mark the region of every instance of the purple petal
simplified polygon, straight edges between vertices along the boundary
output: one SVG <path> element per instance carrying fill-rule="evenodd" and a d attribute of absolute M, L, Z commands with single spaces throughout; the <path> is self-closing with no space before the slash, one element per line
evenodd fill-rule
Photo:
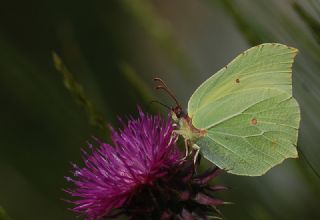
<path fill-rule="evenodd" d="M 173 132 L 174 128 L 171 122 L 164 119 L 159 116 L 150 116 L 139 109 L 139 119 L 129 119 L 126 125 L 122 119 L 123 129 L 117 131 L 111 128 L 113 146 L 105 143 L 98 139 L 96 140 L 100 146 L 96 148 L 89 144 L 90 152 L 83 150 L 84 167 L 82 169 L 73 163 L 74 177 L 66 177 L 67 180 L 74 184 L 74 189 L 64 190 L 74 198 L 73 202 L 76 206 L 72 210 L 81 214 L 86 215 L 88 219 L 95 219 L 112 215 L 112 211 L 123 206 L 143 185 L 152 184 L 158 179 L 167 175 L 168 171 L 179 163 L 181 156 L 179 151 L 176 145 L 177 137 Z"/>

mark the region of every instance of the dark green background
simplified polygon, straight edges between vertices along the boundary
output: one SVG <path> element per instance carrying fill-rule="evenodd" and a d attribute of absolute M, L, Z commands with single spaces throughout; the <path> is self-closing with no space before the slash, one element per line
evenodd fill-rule
<path fill-rule="evenodd" d="M 257 44 L 267 42 L 278 42 L 297 47 L 300 51 L 294 66 L 294 95 L 299 101 L 302 111 L 302 121 L 299 140 L 300 160 L 289 159 L 262 177 L 241 177 L 224 174 L 219 181 L 233 188 L 230 192 L 220 193 L 220 198 L 236 203 L 222 209 L 228 219 L 320 219 L 320 180 L 306 163 L 320 173 L 320 23 L 320 4 L 315 0 L 286 1 L 226 0 L 186 0 L 170 1 L 124 0 L 110 1 L 104 0 L 82 1 L 69 0 L 25 1 L 2 1 L 0 11 L 0 178 L 0 220 L 4 209 L 12 219 L 49 220 L 75 219 L 75 215 L 67 210 L 68 206 L 61 200 L 67 196 L 60 190 L 68 186 L 63 176 L 70 175 L 70 161 L 81 163 L 80 149 L 94 135 L 108 140 L 108 134 L 95 127 L 87 113 L 64 86 L 62 76 L 55 70 L 51 56 L 52 49 L 60 55 L 98 111 L 107 122 L 118 127 L 117 117 L 137 113 L 137 104 L 150 111 L 167 113 L 160 106 L 150 106 L 150 100 L 157 99 L 171 105 L 171 100 L 153 90 L 152 77 L 159 76 L 166 80 L 184 106 L 192 93 L 199 84 L 245 49 Z"/>

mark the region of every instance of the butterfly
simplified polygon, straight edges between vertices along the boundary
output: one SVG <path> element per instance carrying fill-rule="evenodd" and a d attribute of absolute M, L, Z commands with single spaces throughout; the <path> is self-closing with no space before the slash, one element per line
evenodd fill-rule
<path fill-rule="evenodd" d="M 175 132 L 184 138 L 188 156 L 190 147 L 214 164 L 232 174 L 251 176 L 261 176 L 270 169 L 288 158 L 298 158 L 297 142 L 300 119 L 300 110 L 297 102 L 292 95 L 292 66 L 298 50 L 282 44 L 272 43 L 266 43 L 251 48 L 237 56 L 234 60 L 205 81 L 197 88 L 188 101 L 187 113 L 183 111 L 182 107 L 162 80 L 158 78 L 154 79 L 159 82 L 158 88 L 166 90 L 175 101 L 177 105 L 172 108 L 172 117 L 178 126 Z"/>

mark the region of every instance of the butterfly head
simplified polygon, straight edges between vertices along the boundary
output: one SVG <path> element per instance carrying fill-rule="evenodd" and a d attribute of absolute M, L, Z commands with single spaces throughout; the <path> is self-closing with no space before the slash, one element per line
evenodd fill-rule
<path fill-rule="evenodd" d="M 177 99 L 173 93 L 165 83 L 162 79 L 158 78 L 154 78 L 154 82 L 155 81 L 159 83 L 156 87 L 156 89 L 161 89 L 167 93 L 174 101 L 176 105 L 175 107 L 169 107 L 165 105 L 163 105 L 167 107 L 170 109 L 171 109 L 172 118 L 175 120 L 179 120 L 181 118 L 185 118 L 187 115 L 183 110 L 180 104 Z"/>
<path fill-rule="evenodd" d="M 176 106 L 171 108 L 172 112 L 173 115 L 174 113 L 174 116 L 178 119 L 186 117 L 186 113 L 185 113 L 180 105 L 178 105 Z"/>

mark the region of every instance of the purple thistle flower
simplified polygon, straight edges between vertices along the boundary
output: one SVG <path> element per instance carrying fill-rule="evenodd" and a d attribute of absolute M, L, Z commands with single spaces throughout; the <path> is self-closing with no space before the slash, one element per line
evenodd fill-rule
<path fill-rule="evenodd" d="M 72 210 L 76 212 L 87 216 L 90 220 L 113 215 L 115 209 L 121 208 L 124 204 L 129 202 L 136 193 L 146 186 L 154 184 L 156 180 L 166 175 L 171 168 L 179 163 L 180 159 L 180 154 L 176 146 L 177 136 L 172 132 L 174 128 L 171 122 L 163 119 L 159 116 L 151 116 L 139 110 L 140 118 L 135 120 L 131 118 L 120 132 L 113 130 L 112 140 L 114 146 L 101 142 L 97 150 L 90 145 L 92 152 L 89 154 L 83 150 L 85 165 L 82 169 L 74 164 L 74 178 L 66 177 L 68 181 L 74 182 L 75 190 L 66 190 L 72 197 L 78 197 L 78 200 L 72 201 L 76 205 Z"/>
<path fill-rule="evenodd" d="M 139 119 L 130 119 L 126 125 L 122 120 L 123 129 L 118 132 L 111 128 L 113 146 L 99 141 L 100 146 L 96 149 L 89 145 L 91 149 L 90 154 L 83 150 L 85 164 L 83 168 L 74 165 L 73 177 L 66 177 L 67 180 L 73 182 L 75 188 L 66 190 L 74 199 L 70 202 L 74 204 L 73 211 L 85 216 L 89 220 L 115 217 L 122 214 L 132 219 L 160 219 L 164 220 L 177 219 L 185 220 L 206 219 L 210 216 L 220 214 L 216 206 L 225 204 L 222 200 L 215 198 L 213 194 L 217 191 L 226 190 L 224 186 L 213 186 L 208 183 L 222 171 L 216 168 L 199 175 L 195 175 L 193 160 L 182 160 L 176 144 L 178 137 L 173 131 L 175 127 L 170 120 L 166 120 L 158 116 L 153 116 L 146 114 L 139 110 Z"/>

